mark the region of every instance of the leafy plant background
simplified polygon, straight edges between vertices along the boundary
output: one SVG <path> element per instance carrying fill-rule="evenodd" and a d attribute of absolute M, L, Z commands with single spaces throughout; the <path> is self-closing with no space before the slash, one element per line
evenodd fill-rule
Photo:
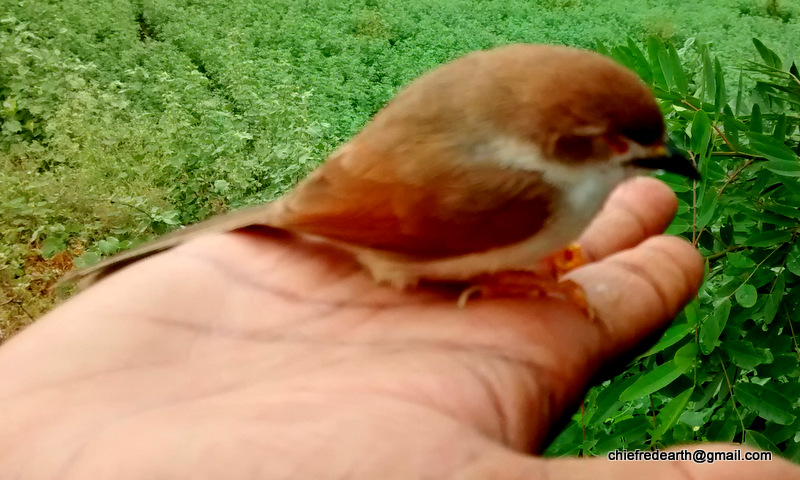
<path fill-rule="evenodd" d="M 701 440 L 742 442 L 800 460 L 800 391 L 796 321 L 800 312 L 800 246 L 797 241 L 800 224 L 800 162 L 798 158 L 800 81 L 795 63 L 786 69 L 778 55 L 756 39 L 752 41 L 760 60 L 739 63 L 739 68 L 725 70 L 705 44 L 694 49 L 690 39 L 679 51 L 672 45 L 650 36 L 642 50 L 634 41 L 609 49 L 598 43 L 598 50 L 635 69 L 652 87 L 663 105 L 671 139 L 697 163 L 703 180 L 691 183 L 668 173 L 661 176 L 679 194 L 679 214 L 667 231 L 690 239 L 707 259 L 707 278 L 697 298 L 686 308 L 660 340 L 623 373 L 591 391 L 581 411 L 548 450 L 552 455 L 583 453 L 600 454 L 618 448 L 649 448 Z"/>
<path fill-rule="evenodd" d="M 52 283 L 74 264 L 87 264 L 181 225 L 239 206 L 267 201 L 281 194 L 360 128 L 398 89 L 425 70 L 468 51 L 516 41 L 559 43 L 594 48 L 633 68 L 654 88 L 666 115 L 671 139 L 698 163 L 704 178 L 697 185 L 666 174 L 661 177 L 680 195 L 680 212 L 668 231 L 690 238 L 708 259 L 707 280 L 697 299 L 681 314 L 657 344 L 616 377 L 590 390 L 584 405 L 548 449 L 548 455 L 600 454 L 615 448 L 652 448 L 694 440 L 737 441 L 769 449 L 800 462 L 800 375 L 798 338 L 800 255 L 797 239 L 800 222 L 800 165 L 798 159 L 800 80 L 789 55 L 800 43 L 800 9 L 795 2 L 776 0 L 662 1 L 618 0 L 494 1 L 306 0 L 232 1 L 192 0 L 0 0 L 0 291 L 0 342 L 58 302 Z"/>

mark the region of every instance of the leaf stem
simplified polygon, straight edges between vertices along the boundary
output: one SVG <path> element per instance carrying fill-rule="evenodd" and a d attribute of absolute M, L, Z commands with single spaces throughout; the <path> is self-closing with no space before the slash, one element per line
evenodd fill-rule
<path fill-rule="evenodd" d="M 712 156 L 722 156 L 735 157 L 754 158 L 752 159 L 759 158 L 763 158 L 757 155 L 745 152 L 737 151 L 716 151 L 709 154 Z"/>
<path fill-rule="evenodd" d="M 692 241 L 692 246 L 696 248 L 699 237 L 697 233 L 697 218 L 698 216 L 697 211 L 698 207 L 697 202 L 697 188 L 698 184 L 697 180 L 693 180 L 692 183 Z M 697 162 L 694 153 L 690 151 L 689 154 L 692 163 L 697 171 Z"/>
<path fill-rule="evenodd" d="M 722 186 L 718 192 L 718 199 L 722 194 L 722 193 L 729 184 L 746 168 L 752 164 L 755 161 L 751 158 L 731 175 Z"/>
<path fill-rule="evenodd" d="M 731 150 L 735 151 L 735 147 L 731 143 L 725 135 L 719 128 L 718 126 L 711 122 L 712 127 L 721 138 L 722 138 L 724 142 Z M 682 103 L 696 111 L 700 111 L 700 108 L 696 107 L 690 103 L 685 100 L 681 100 Z"/>
<path fill-rule="evenodd" d="M 151 222 L 155 222 L 155 218 L 149 213 L 141 208 L 131 204 L 122 201 L 110 199 L 110 203 L 114 204 L 118 204 L 129 207 L 142 213 L 148 217 L 151 221 Z"/>
<path fill-rule="evenodd" d="M 727 255 L 727 253 L 743 250 L 747 250 L 749 247 L 738 245 L 734 246 L 730 246 L 720 251 L 710 255 L 706 257 L 707 260 L 712 261 Z"/>
<path fill-rule="evenodd" d="M 786 316 L 787 321 L 795 347 L 796 352 L 799 360 L 800 360 L 800 344 L 798 344 L 797 336 L 793 326 L 793 322 L 790 315 L 789 315 L 788 311 L 784 306 L 784 312 Z"/>
<path fill-rule="evenodd" d="M 728 387 L 729 393 L 731 397 L 732 406 L 739 420 L 742 430 L 742 443 L 744 443 L 745 438 L 745 427 L 742 416 L 737 406 L 730 378 L 725 367 L 725 363 L 722 358 L 721 354 L 717 351 L 717 356 L 724 374 Z"/>

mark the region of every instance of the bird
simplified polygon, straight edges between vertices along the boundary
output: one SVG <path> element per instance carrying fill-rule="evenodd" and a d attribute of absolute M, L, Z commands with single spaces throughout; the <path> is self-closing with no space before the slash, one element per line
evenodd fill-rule
<path fill-rule="evenodd" d="M 533 271 L 548 259 L 561 259 L 556 276 L 582 262 L 576 241 L 616 186 L 632 177 L 660 169 L 697 180 L 700 174 L 689 160 L 667 146 L 664 118 L 650 89 L 633 71 L 598 53 L 572 47 L 540 44 L 513 44 L 467 54 L 427 72 L 401 90 L 355 136 L 331 153 L 325 161 L 292 189 L 274 201 L 214 217 L 67 275 L 66 281 L 88 286 L 135 262 L 207 234 L 231 231 L 251 226 L 265 226 L 315 241 L 325 242 L 352 255 L 376 282 L 407 290 L 431 282 L 459 282 L 469 285 L 459 302 L 475 293 L 491 295 L 491 283 L 500 285 L 495 291 L 517 291 L 519 282 L 512 272 Z M 581 297 L 579 289 L 551 277 L 542 289 L 567 291 L 569 296 Z M 534 281 L 522 280 L 522 287 L 538 291 Z M 507 271 L 512 281 L 501 280 Z"/>

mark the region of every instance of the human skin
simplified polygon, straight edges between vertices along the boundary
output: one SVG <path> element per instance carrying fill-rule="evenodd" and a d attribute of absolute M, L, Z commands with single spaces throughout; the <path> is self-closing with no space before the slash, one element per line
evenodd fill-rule
<path fill-rule="evenodd" d="M 470 300 L 465 309 L 455 307 L 456 294 L 433 288 L 402 292 L 376 285 L 348 256 L 327 247 L 272 233 L 238 232 L 202 238 L 123 270 L 66 302 L 0 348 L 0 478 L 41 479 L 307 479 L 314 478 L 391 479 L 395 478 L 590 479 L 644 478 L 655 479 L 753 478 L 800 479 L 800 469 L 781 459 L 765 462 L 610 462 L 604 459 L 545 459 L 536 456 L 558 419 L 572 411 L 595 374 L 609 363 L 645 346 L 695 294 L 703 277 L 703 261 L 698 252 L 682 239 L 660 235 L 675 213 L 677 199 L 665 185 L 653 179 L 637 179 L 620 187 L 580 241 L 592 262 L 570 274 L 584 288 L 597 316 L 591 320 L 571 303 L 553 298 L 495 298 Z M 732 449 L 727 445 L 702 445 L 706 449 Z"/>

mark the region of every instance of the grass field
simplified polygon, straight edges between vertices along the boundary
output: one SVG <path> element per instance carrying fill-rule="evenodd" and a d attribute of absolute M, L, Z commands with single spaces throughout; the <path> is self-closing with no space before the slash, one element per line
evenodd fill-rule
<path fill-rule="evenodd" d="M 487 3 L 456 1 L 422 2 L 384 1 L 162 1 L 2 1 L 0 25 L 0 85 L 3 102 L 0 148 L 3 175 L 0 179 L 0 233 L 3 237 L 1 340 L 51 306 L 53 281 L 71 262 L 70 258 L 89 251 L 89 259 L 229 208 L 273 198 L 291 186 L 338 144 L 348 138 L 403 85 L 427 69 L 467 51 L 513 42 L 548 42 L 590 47 L 598 40 L 610 45 L 652 34 L 683 44 L 688 38 L 713 42 L 714 53 L 731 62 L 756 56 L 749 39 L 755 35 L 784 56 L 800 45 L 800 10 L 789 2 L 722 1 L 713 6 L 704 1 L 640 2 L 562 0 L 553 2 L 502 1 Z"/>
<path fill-rule="evenodd" d="M 537 1 L 261 0 L 19 1 L 0 0 L 0 261 L 0 342 L 57 303 L 52 284 L 65 270 L 93 261 L 169 230 L 239 206 L 266 201 L 283 193 L 357 130 L 402 86 L 425 70 L 469 51 L 514 42 L 548 42 L 592 48 L 596 45 L 642 44 L 650 37 L 670 42 L 688 71 L 690 94 L 700 90 L 714 109 L 713 87 L 709 91 L 710 51 L 721 63 L 716 85 L 726 79 L 730 94 L 745 60 L 763 61 L 751 40 L 755 36 L 777 53 L 787 68 L 800 44 L 800 6 L 787 0 L 652 1 L 572 0 Z M 791 248 L 798 231 L 797 219 L 785 212 L 783 223 L 766 225 L 761 210 L 751 226 L 766 237 L 750 246 L 757 249 L 780 237 L 787 252 L 780 270 L 756 251 L 742 251 L 725 239 L 753 239 L 747 214 L 739 217 L 710 203 L 698 206 L 685 185 L 678 185 L 684 223 L 677 222 L 671 231 L 690 235 L 689 210 L 709 212 L 707 235 L 694 238 L 707 256 L 727 261 L 735 254 L 733 266 L 759 265 L 749 277 L 740 272 L 711 278 L 694 312 L 681 317 L 685 323 L 708 315 L 723 330 L 718 299 L 728 299 L 729 326 L 746 321 L 751 308 L 764 308 L 780 284 L 781 298 L 796 295 L 797 274 L 785 273 L 800 254 Z M 722 402 L 682 421 L 664 440 L 743 439 L 745 422 L 759 445 L 800 460 L 798 406 L 775 402 L 793 418 L 746 415 L 733 422 L 719 421 L 721 407 L 733 411 L 720 391 L 723 377 L 713 372 L 699 382 L 717 391 L 708 397 Z M 570 454 L 569 441 L 592 453 L 616 446 L 610 439 L 625 436 L 610 425 L 627 428 L 626 446 L 645 442 L 650 402 L 609 406 L 614 422 L 597 422 L 598 441 L 591 445 L 578 442 L 574 422 L 552 452 Z M 796 149 L 796 108 L 780 119 L 778 103 L 747 98 L 740 128 L 759 134 L 773 128 L 773 137 Z M 769 375 L 735 362 L 742 377 L 750 385 L 749 371 L 757 371 L 757 381 L 796 382 L 797 344 L 790 322 L 771 332 L 768 320 L 762 338 L 772 335 L 770 353 L 784 368 Z M 672 124 L 694 129 L 702 119 L 676 110 Z M 689 390 L 682 383 L 656 400 L 657 409 Z M 742 164 L 722 164 L 714 192 L 722 193 L 725 177 Z M 752 200 L 730 187 L 726 205 L 741 205 Z M 762 355 L 752 337 L 741 355 Z M 787 196 L 774 205 L 786 209 L 796 197 Z M 712 144 L 724 148 L 727 141 L 713 134 Z M 750 110 L 754 104 L 764 105 L 763 130 L 761 113 Z M 720 104 L 710 119 L 722 123 Z M 754 193 L 758 206 L 772 205 Z M 589 395 L 600 403 L 604 389 Z M 795 310 L 774 308 L 789 317 Z M 649 363 L 636 372 L 656 367 Z"/>

